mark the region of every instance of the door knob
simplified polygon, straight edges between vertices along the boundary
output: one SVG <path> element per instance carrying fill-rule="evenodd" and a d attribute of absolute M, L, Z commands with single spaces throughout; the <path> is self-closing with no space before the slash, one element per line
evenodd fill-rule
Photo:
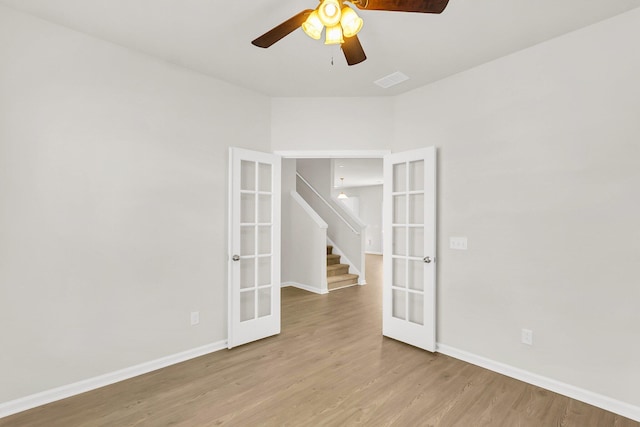
<path fill-rule="evenodd" d="M 432 259 L 428 256 L 427 256 L 423 258 L 423 261 L 426 263 L 431 263 L 432 261 Z"/>
<path fill-rule="evenodd" d="M 234 261 L 238 261 L 240 260 L 240 256 L 238 255 L 233 255 L 232 260 Z"/>

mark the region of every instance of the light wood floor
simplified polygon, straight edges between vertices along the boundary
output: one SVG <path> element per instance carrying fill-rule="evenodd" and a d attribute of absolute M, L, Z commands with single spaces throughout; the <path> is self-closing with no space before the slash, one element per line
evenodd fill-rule
<path fill-rule="evenodd" d="M 439 354 L 431 354 L 381 336 L 381 259 L 376 256 L 369 256 L 366 276 L 370 285 L 347 288 L 322 296 L 291 288 L 284 288 L 282 302 L 282 334 L 231 350 L 215 353 L 0 420 L 0 426 L 201 426 L 218 425 L 249 426 L 351 426 L 515 426 L 640 427 L 638 423 L 568 398 Z"/>

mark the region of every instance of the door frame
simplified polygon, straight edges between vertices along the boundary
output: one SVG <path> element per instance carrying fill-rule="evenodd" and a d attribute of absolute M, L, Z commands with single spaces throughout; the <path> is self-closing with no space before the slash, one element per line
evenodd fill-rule
<path fill-rule="evenodd" d="M 307 150 L 288 150 L 286 151 L 275 151 L 272 153 L 279 156 L 283 159 L 346 159 L 350 158 L 361 159 L 373 159 L 377 158 L 383 161 L 386 155 L 392 154 L 392 150 Z M 360 274 L 360 285 L 366 285 L 366 274 L 364 270 Z M 333 165 L 330 173 L 334 174 Z M 384 180 L 383 182 L 383 193 L 384 191 Z M 362 238 L 364 239 L 364 234 Z"/>
<path fill-rule="evenodd" d="M 360 158 L 364 159 L 369 158 L 377 158 L 384 159 L 386 155 L 392 154 L 392 150 L 339 150 L 335 151 L 321 150 L 276 150 L 271 153 L 277 155 L 284 159 L 326 159 L 349 158 Z M 389 183 L 383 180 L 383 190 Z M 437 290 L 437 277 L 436 275 L 434 286 Z M 436 164 L 438 156 L 436 148 L 435 154 Z M 437 239 L 434 243 L 437 251 Z M 437 301 L 436 303 L 436 313 L 437 311 Z M 437 353 L 437 344 L 435 350 Z M 437 219 L 436 221 L 436 229 L 437 227 Z M 436 207 L 437 205 L 437 198 L 436 200 Z"/>
<path fill-rule="evenodd" d="M 310 150 L 278 150 L 272 152 L 284 159 L 345 159 L 349 158 L 362 159 L 368 159 L 377 158 L 384 160 L 385 156 L 394 153 L 390 150 Z M 383 176 L 383 192 L 386 184 Z"/>
<path fill-rule="evenodd" d="M 283 158 L 298 159 L 323 159 L 346 158 L 384 158 L 384 156 L 392 153 L 392 150 L 330 150 L 332 151 L 324 150 L 288 150 L 286 151 L 275 151 L 272 153 L 278 155 Z"/>

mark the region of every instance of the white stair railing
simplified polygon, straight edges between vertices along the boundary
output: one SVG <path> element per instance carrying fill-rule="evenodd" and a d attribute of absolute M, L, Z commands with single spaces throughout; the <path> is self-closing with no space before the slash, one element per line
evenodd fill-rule
<path fill-rule="evenodd" d="M 303 177 L 300 173 L 296 172 L 296 176 L 328 207 L 341 219 L 354 234 L 359 235 L 361 234 L 356 228 L 352 226 L 350 222 L 329 203 L 310 183 Z"/>
<path fill-rule="evenodd" d="M 331 196 L 322 194 L 315 189 L 313 185 L 298 172 L 295 173 L 298 179 L 298 192 L 320 216 L 328 225 L 327 238 L 351 268 L 349 272 L 360 275 L 359 284 L 366 284 L 365 273 L 365 235 L 364 231 L 366 227 L 356 216 L 351 217 L 348 211 L 340 212 L 341 208 L 340 203 L 334 200 L 326 200 Z"/>

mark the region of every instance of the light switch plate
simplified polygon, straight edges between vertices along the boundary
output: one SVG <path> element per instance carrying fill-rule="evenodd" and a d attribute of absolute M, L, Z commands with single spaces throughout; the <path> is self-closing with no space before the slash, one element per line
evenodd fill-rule
<path fill-rule="evenodd" d="M 460 250 L 467 250 L 468 245 L 467 243 L 467 239 L 466 235 L 461 237 L 450 237 L 449 242 L 450 247 L 451 249 Z"/>

